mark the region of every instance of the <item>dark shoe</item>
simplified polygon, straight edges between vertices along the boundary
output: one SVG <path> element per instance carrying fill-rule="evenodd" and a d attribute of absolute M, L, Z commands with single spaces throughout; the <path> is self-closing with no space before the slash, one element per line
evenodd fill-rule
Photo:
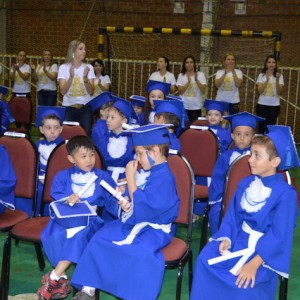
<path fill-rule="evenodd" d="M 81 291 L 79 291 L 79 293 L 78 291 L 72 299 L 73 300 L 96 300 L 95 294 L 94 296 L 90 296 L 87 294 Z"/>

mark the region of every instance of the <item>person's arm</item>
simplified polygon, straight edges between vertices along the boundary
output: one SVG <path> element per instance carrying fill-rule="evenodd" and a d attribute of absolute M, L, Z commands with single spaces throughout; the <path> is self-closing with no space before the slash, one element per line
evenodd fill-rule
<path fill-rule="evenodd" d="M 257 89 L 259 94 L 262 95 L 265 90 L 268 84 L 270 79 L 272 76 L 271 74 L 271 76 L 267 73 L 263 73 L 259 74 L 259 76 L 257 80 Z"/>
<path fill-rule="evenodd" d="M 133 199 L 133 195 L 134 193 L 137 189 L 137 187 L 135 179 L 135 174 L 137 170 L 138 164 L 138 162 L 134 160 L 132 161 L 130 161 L 126 166 L 125 172 L 126 174 L 127 185 L 130 199 Z"/>
<path fill-rule="evenodd" d="M 29 79 L 30 75 L 30 73 L 26 72 L 23 73 L 20 69 L 18 65 L 15 65 L 15 69 L 16 71 L 23 80 L 26 81 Z"/>
<path fill-rule="evenodd" d="M 256 274 L 258 268 L 263 264 L 263 260 L 260 255 L 257 254 L 256 256 L 252 258 L 249 262 L 242 266 L 240 270 L 236 274 L 238 277 L 235 283 L 239 288 L 244 288 L 246 289 L 249 285 L 251 283 L 250 287 L 253 288 L 255 284 Z"/>
<path fill-rule="evenodd" d="M 222 84 L 227 74 L 226 70 L 225 69 L 223 75 L 218 78 L 217 79 L 218 72 L 215 79 L 215 84 L 216 88 L 219 88 Z"/>
<path fill-rule="evenodd" d="M 108 82 L 108 80 L 103 81 L 105 82 L 102 84 L 102 82 L 100 78 L 99 79 L 98 84 L 101 90 L 104 91 L 109 91 L 110 86 L 110 82 Z M 105 76 L 105 79 L 108 77 L 106 76 Z"/>
<path fill-rule="evenodd" d="M 179 85 L 177 84 L 178 91 L 180 95 L 184 94 L 188 87 L 191 81 L 190 77 L 187 75 L 187 79 L 188 79 L 186 84 L 182 85 Z M 183 79 L 182 77 L 181 80 Z"/>
<path fill-rule="evenodd" d="M 280 77 L 283 76 L 279 73 L 277 73 L 276 76 L 276 90 L 278 95 L 280 95 L 283 89 L 283 84 L 280 83 Z"/>
<path fill-rule="evenodd" d="M 199 80 L 200 74 L 198 72 L 194 75 L 196 75 L 195 81 L 202 94 L 204 94 L 206 89 L 206 84 L 200 82 L 202 81 Z"/>
<path fill-rule="evenodd" d="M 43 70 L 46 75 L 50 80 L 55 81 L 57 78 L 57 72 L 50 72 L 47 70 L 45 64 L 43 67 Z M 51 71 L 51 68 L 50 69 Z"/>
<path fill-rule="evenodd" d="M 59 85 L 61 94 L 64 95 L 66 94 L 71 86 L 74 76 L 74 67 L 73 64 L 70 68 L 70 75 L 68 79 L 60 78 L 59 81 Z"/>
<path fill-rule="evenodd" d="M 83 73 L 83 79 L 85 87 L 87 91 L 90 95 L 93 95 L 94 91 L 94 80 L 93 78 L 91 79 L 88 78 L 88 74 L 90 70 L 88 66 L 86 66 Z"/>
<path fill-rule="evenodd" d="M 236 72 L 235 69 L 232 71 L 234 81 L 237 88 L 239 88 L 243 81 L 243 79 L 238 77 Z"/>

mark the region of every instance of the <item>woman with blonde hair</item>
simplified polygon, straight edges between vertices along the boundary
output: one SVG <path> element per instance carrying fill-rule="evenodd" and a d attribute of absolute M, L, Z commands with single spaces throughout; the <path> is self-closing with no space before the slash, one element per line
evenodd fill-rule
<path fill-rule="evenodd" d="M 228 102 L 229 104 L 229 114 L 235 114 L 239 112 L 239 102 L 240 104 L 239 89 L 243 80 L 243 75 L 242 71 L 236 68 L 236 60 L 234 54 L 230 52 L 225 54 L 223 63 L 225 68 L 217 71 L 215 78 L 215 85 L 218 90 L 217 91 L 216 100 Z"/>
<path fill-rule="evenodd" d="M 90 106 L 86 105 L 92 98 L 94 90 L 94 83 L 95 75 L 93 65 L 85 63 L 86 53 L 86 47 L 84 43 L 78 40 L 74 40 L 70 42 L 65 63 L 59 67 L 58 76 L 60 91 L 63 96 L 63 106 L 66 106 L 65 120 L 79 122 L 81 126 L 85 128 L 88 133 L 90 132 L 92 121 L 92 110 Z"/>

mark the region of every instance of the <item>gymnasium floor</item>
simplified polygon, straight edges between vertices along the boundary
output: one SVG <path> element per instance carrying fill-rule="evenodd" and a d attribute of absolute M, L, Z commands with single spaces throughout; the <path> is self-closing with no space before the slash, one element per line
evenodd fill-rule
<path fill-rule="evenodd" d="M 48 261 L 46 261 L 46 268 L 44 272 L 40 272 L 38 266 L 33 245 L 25 242 L 20 242 L 19 246 L 12 244 L 11 272 L 10 277 L 10 289 L 9 294 L 16 297 L 10 297 L 10 300 L 28 300 L 37 299 L 34 293 L 40 285 L 40 280 L 43 273 L 51 270 L 51 267 Z M 295 231 L 294 243 L 289 284 L 288 300 L 298 300 L 300 293 L 300 267 L 300 217 L 298 217 L 298 225 Z M 167 270 L 165 276 L 159 300 L 168 300 L 175 299 L 176 276 L 177 274 L 176 270 Z M 201 219 L 194 224 L 193 235 L 193 247 L 194 261 L 196 258 L 199 247 L 201 224 Z M 182 300 L 189 300 L 188 293 L 187 268 L 185 267 L 182 292 Z M 101 292 L 101 300 L 117 299 L 114 297 Z M 0 245 L 3 245 L 5 237 L 5 233 L 0 234 Z M 179 235 L 183 233 L 183 230 L 178 230 Z M 19 294 L 28 294 L 26 298 Z M 65 299 L 70 299 L 72 298 L 71 294 Z M 72 275 L 72 267 L 68 273 Z M 1 255 L 0 264 L 2 261 L 2 255 Z"/>

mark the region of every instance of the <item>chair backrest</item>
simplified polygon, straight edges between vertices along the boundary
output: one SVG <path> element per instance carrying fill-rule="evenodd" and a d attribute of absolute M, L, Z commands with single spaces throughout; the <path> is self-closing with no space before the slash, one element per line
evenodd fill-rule
<path fill-rule="evenodd" d="M 86 131 L 82 126 L 78 125 L 68 125 L 64 124 L 63 126 L 63 130 L 62 131 L 61 136 L 64 140 L 68 140 L 73 137 L 79 135 L 88 136 L 88 135 Z"/>
<path fill-rule="evenodd" d="M 31 126 L 32 116 L 32 104 L 30 99 L 26 97 L 14 97 L 9 101 L 8 105 L 12 114 L 12 115 L 15 120 L 15 122 L 21 124 Z"/>
<path fill-rule="evenodd" d="M 209 124 L 207 120 L 202 119 L 198 119 L 192 122 L 192 125 L 199 126 L 208 126 Z"/>
<path fill-rule="evenodd" d="M 31 199 L 33 201 L 33 205 L 35 205 L 36 195 L 36 188 L 38 165 L 38 154 L 35 146 L 31 140 L 26 137 L 18 137 L 2 136 L 0 139 L 0 144 L 4 145 L 10 157 L 16 174 L 17 180 L 15 191 L 15 196 L 18 197 Z"/>
<path fill-rule="evenodd" d="M 58 145 L 55 148 L 51 153 L 48 160 L 47 165 L 44 184 L 42 200 L 43 204 L 52 202 L 52 199 L 50 193 L 50 191 L 53 179 L 58 172 L 62 170 L 70 168 L 73 166 L 67 158 L 68 153 L 66 148 L 66 144 L 67 143 L 63 142 Z M 95 168 L 103 169 L 102 159 L 100 155 L 96 149 L 96 159 Z M 42 204 L 41 213 L 45 210 Z"/>
<path fill-rule="evenodd" d="M 178 195 L 180 199 L 180 205 L 179 214 L 175 222 L 182 224 L 188 224 L 192 221 L 192 217 L 194 198 L 194 186 L 195 184 L 193 171 L 189 163 L 185 157 L 178 155 L 172 155 L 168 157 L 168 164 L 172 173 L 175 177 L 176 181 L 176 187 Z"/>
<path fill-rule="evenodd" d="M 245 153 L 234 160 L 230 166 L 227 172 L 225 185 L 224 189 L 223 200 L 222 198 L 223 208 L 223 215 L 224 215 L 226 211 L 234 193 L 240 180 L 250 175 L 251 175 L 251 170 L 248 161 L 250 157 L 250 154 Z"/>
<path fill-rule="evenodd" d="M 219 154 L 219 145 L 217 136 L 210 130 L 203 130 L 193 129 L 189 128 L 180 135 L 179 139 L 181 146 L 181 152 L 184 157 L 188 160 L 191 165 L 196 176 L 200 176 L 211 177 L 215 164 Z"/>

